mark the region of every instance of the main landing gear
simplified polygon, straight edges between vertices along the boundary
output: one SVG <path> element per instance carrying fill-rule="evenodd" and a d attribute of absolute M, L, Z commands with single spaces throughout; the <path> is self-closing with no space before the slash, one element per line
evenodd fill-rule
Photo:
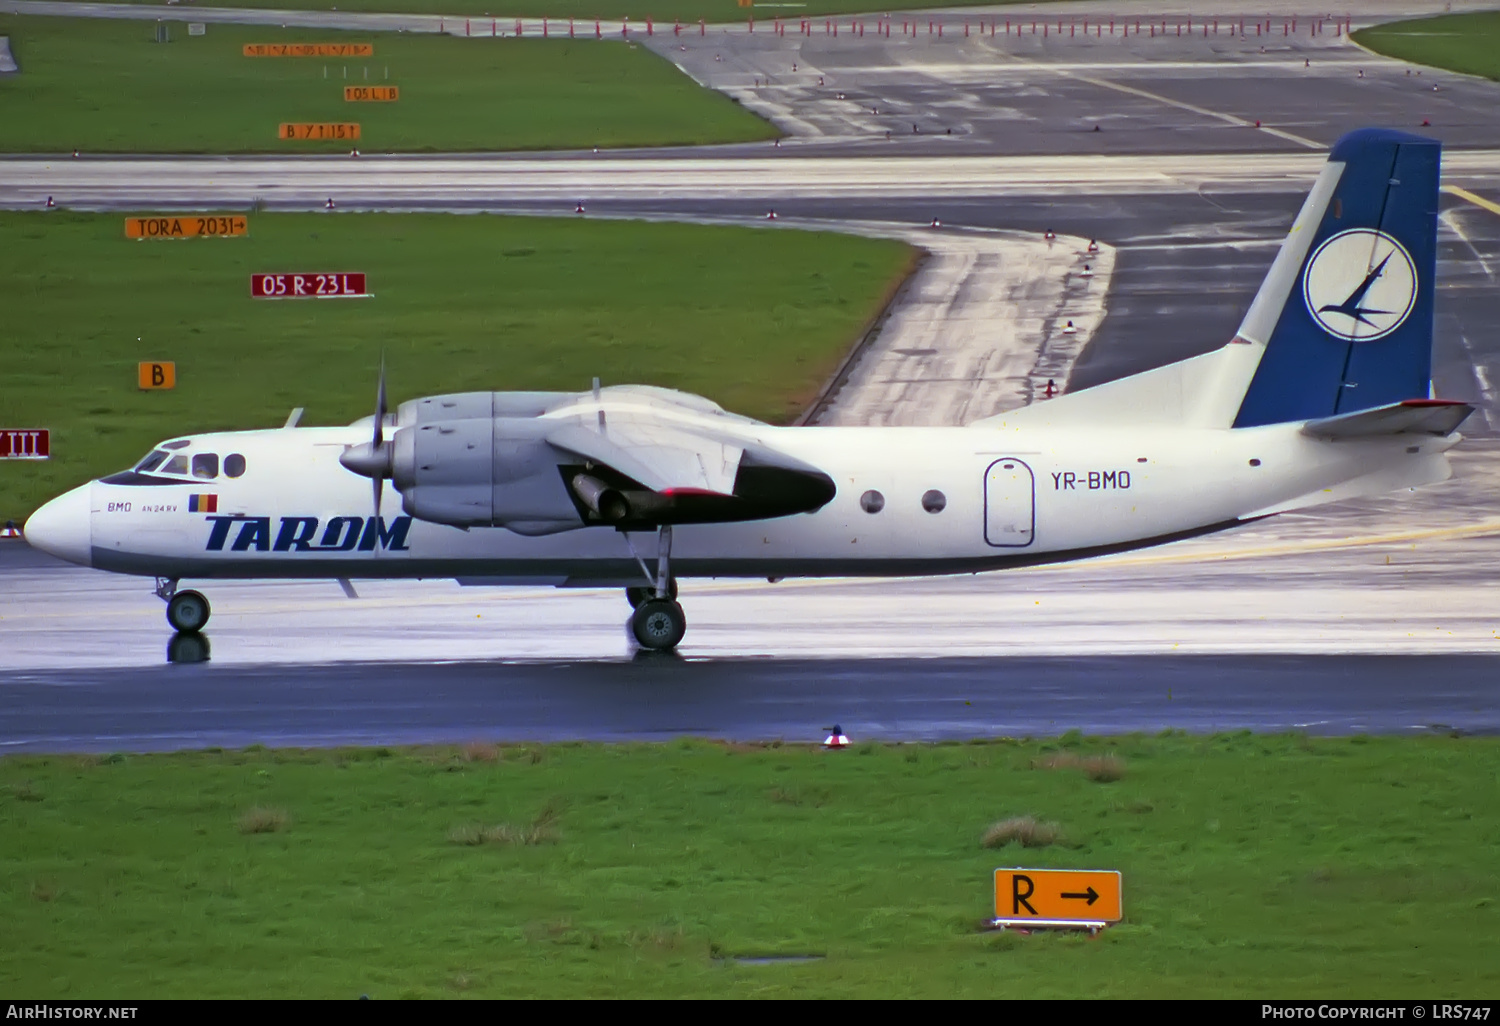
<path fill-rule="evenodd" d="M 686 632 L 685 614 L 676 599 L 678 585 L 670 573 L 670 556 L 672 540 L 672 526 L 664 525 L 659 530 L 656 574 L 652 574 L 635 550 L 627 534 L 626 539 L 651 586 L 645 587 L 628 587 L 625 594 L 634 609 L 630 623 L 633 635 L 642 648 L 653 651 L 670 651 L 680 643 Z"/>
<path fill-rule="evenodd" d="M 198 634 L 210 619 L 211 607 L 206 597 L 199 592 L 191 590 L 177 591 L 177 579 L 157 578 L 155 594 L 167 603 L 166 614 L 169 625 L 180 634 Z"/>

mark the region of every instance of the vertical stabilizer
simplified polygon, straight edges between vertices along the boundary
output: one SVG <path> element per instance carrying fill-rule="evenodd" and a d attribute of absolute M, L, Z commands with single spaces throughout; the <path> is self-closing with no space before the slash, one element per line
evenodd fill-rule
<path fill-rule="evenodd" d="M 1430 383 L 1440 144 L 1433 140 L 1389 130 L 1367 129 L 1346 134 L 1337 143 L 1243 322 L 1237 341 L 1265 348 L 1233 423 L 1237 428 L 1322 418 L 1429 396 Z"/>

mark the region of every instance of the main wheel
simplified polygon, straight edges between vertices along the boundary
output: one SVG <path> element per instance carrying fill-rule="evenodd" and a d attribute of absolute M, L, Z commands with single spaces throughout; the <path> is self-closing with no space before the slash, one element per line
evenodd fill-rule
<path fill-rule="evenodd" d="M 631 617 L 632 631 L 638 643 L 644 648 L 655 651 L 666 651 L 675 648 L 683 638 L 686 628 L 686 620 L 681 606 L 675 601 L 654 598 L 642 603 Z"/>
<path fill-rule="evenodd" d="M 655 597 L 655 588 L 650 586 L 629 586 L 625 589 L 627 600 L 633 609 L 639 608 L 641 604 Z M 678 586 L 675 578 L 669 578 L 668 585 L 668 597 L 673 600 L 677 599 L 678 591 Z"/>
<path fill-rule="evenodd" d="M 208 600 L 199 592 L 188 590 L 176 592 L 167 602 L 166 617 L 173 629 L 181 633 L 195 633 L 201 630 L 209 620 L 211 609 Z"/>

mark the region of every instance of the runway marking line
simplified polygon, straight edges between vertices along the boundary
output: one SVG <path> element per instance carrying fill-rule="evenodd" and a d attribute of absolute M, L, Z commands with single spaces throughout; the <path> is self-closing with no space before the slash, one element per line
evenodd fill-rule
<path fill-rule="evenodd" d="M 1326 145 L 1286 131 L 1253 123 L 1240 117 L 1174 99 L 1142 89 L 1087 75 L 1058 70 L 1059 75 L 1100 87 L 1144 98 L 1228 123 L 1240 127 L 1251 128 L 1311 149 L 1322 151 L 1327 149 Z M 1001 56 L 1007 57 L 1013 62 L 1032 68 L 1046 68 L 1047 64 L 996 51 Z"/>
<path fill-rule="evenodd" d="M 1500 215 L 1500 203 L 1493 202 L 1470 191 L 1455 185 L 1444 185 L 1441 190 L 1448 193 L 1490 212 Z"/>

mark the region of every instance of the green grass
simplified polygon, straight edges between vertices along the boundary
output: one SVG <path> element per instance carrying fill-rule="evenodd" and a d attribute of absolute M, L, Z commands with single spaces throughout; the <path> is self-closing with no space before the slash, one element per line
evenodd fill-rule
<path fill-rule="evenodd" d="M 485 41 L 430 35 L 360 33 L 212 25 L 204 37 L 188 37 L 182 24 L 174 25 L 173 43 L 154 44 L 152 22 L 0 15 L 0 35 L 8 35 L 21 73 L 0 80 L 0 152 L 273 152 L 277 153 L 348 152 L 349 142 L 284 142 L 276 137 L 281 122 L 359 122 L 365 151 L 479 151 L 722 143 L 774 138 L 777 130 L 721 94 L 700 87 L 670 63 L 634 43 L 532 39 Z M 241 54 L 244 43 L 373 41 L 371 58 L 247 58 Z M 401 98 L 395 103 L 344 102 L 344 85 L 398 85 Z"/>
<path fill-rule="evenodd" d="M 669 27 L 674 18 L 694 25 L 701 19 L 710 23 L 743 22 L 752 15 L 758 23 L 778 18 L 794 21 L 802 17 L 944 7 L 953 7 L 952 0 L 912 0 L 898 4 L 876 0 L 806 0 L 801 7 L 762 6 L 742 9 L 735 0 L 549 0 L 348 0 L 335 4 L 322 0 L 234 0 L 235 7 L 310 10 L 330 10 L 335 7 L 341 12 L 390 12 L 441 15 L 501 16 L 535 18 L 544 17 L 617 20 L 627 17 L 644 32 L 648 16 Z M 109 0 L 109 2 L 156 3 L 160 0 Z M 997 4 L 1020 3 L 1026 0 L 996 0 Z"/>
<path fill-rule="evenodd" d="M 1354 41 L 1384 55 L 1429 66 L 1500 80 L 1500 12 L 1449 15 L 1391 23 L 1361 30 L 1353 34 Z"/>
<path fill-rule="evenodd" d="M 346 423 L 371 411 L 379 354 L 386 353 L 393 402 L 430 394 L 477 389 L 587 389 L 595 374 L 606 383 L 653 383 L 703 394 L 740 413 L 783 422 L 799 413 L 905 274 L 914 252 L 900 243 L 802 231 L 595 220 L 446 215 L 251 213 L 245 239 L 125 240 L 123 214 L 53 213 L 0 212 L 0 369 L 0 425 L 52 428 L 54 458 L 47 462 L 0 462 L 0 520 L 20 517 L 69 486 L 130 464 L 158 440 L 184 432 L 277 426 L 293 406 L 307 407 L 306 423 Z M 251 300 L 249 274 L 272 271 L 364 270 L 373 300 Z M 176 361 L 179 387 L 173 392 L 138 392 L 135 366 L 140 359 Z"/>
<path fill-rule="evenodd" d="M 442 996 L 1205 997 L 1494 998 L 1500 987 L 1500 784 L 1498 739 L 1257 737 L 1246 734 L 909 746 L 860 745 L 846 752 L 704 743 L 196 753 L 153 756 L 0 758 L 0 920 L 6 924 L 0 991 L 29 998 Z M 992 910 L 991 870 L 1014 865 L 1122 870 L 1126 921 L 1099 937 L 994 935 L 977 929 Z M 993 822 L 1021 814 L 1059 823 L 1064 837 L 1050 847 L 984 849 L 980 838 Z M 1125 775 L 1106 783 L 1045 757 L 1058 747 L 1119 755 Z M 824 954 L 809 964 L 741 966 L 726 956 Z"/>

